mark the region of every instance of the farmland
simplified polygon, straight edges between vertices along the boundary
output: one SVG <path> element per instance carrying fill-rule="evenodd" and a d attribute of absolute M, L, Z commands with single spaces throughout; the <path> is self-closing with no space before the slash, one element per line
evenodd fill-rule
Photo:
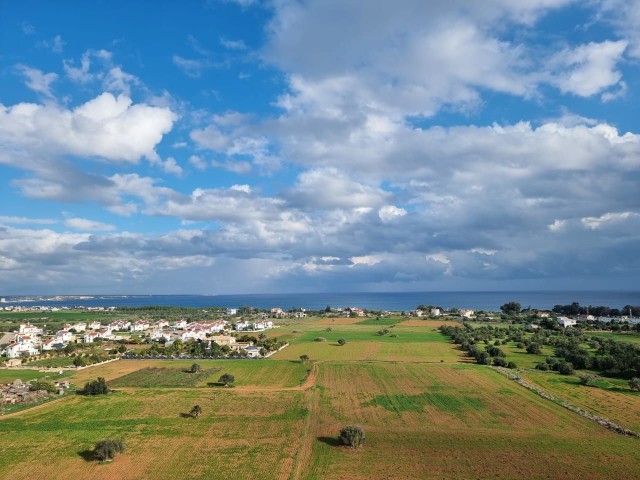
<path fill-rule="evenodd" d="M 488 367 L 474 363 L 436 329 L 442 322 L 432 320 L 323 318 L 288 321 L 268 335 L 288 339 L 291 345 L 265 360 L 197 360 L 202 369 L 196 373 L 187 372 L 194 360 L 121 360 L 73 372 L 69 379 L 79 386 L 102 375 L 116 392 L 102 397 L 68 396 L 47 406 L 0 419 L 3 440 L 0 444 L 0 472 L 12 479 L 87 477 L 100 479 L 253 478 L 301 479 L 430 478 L 636 478 L 640 476 L 640 440 L 619 436 L 523 388 Z M 530 356 L 509 341 L 500 347 L 524 369 L 524 377 L 555 395 L 639 431 L 640 394 L 631 393 L 622 380 L 600 379 L 599 387 L 580 386 L 577 377 L 530 370 L 552 350 Z M 124 438 L 128 450 L 108 465 L 90 460 L 90 449 L 100 438 Z M 357 451 L 337 446 L 336 433 L 346 424 L 359 424 L 366 430 L 366 445 Z M 221 373 L 231 373 L 237 380 L 230 389 L 217 385 Z M 196 419 L 187 415 L 193 405 L 200 405 L 203 413 Z M 25 380 L 40 373 L 32 370 L 16 372 Z M 9 382 L 12 372 L 0 369 L 0 378 Z M 301 363 L 299 356 L 308 355 L 310 363 Z"/>

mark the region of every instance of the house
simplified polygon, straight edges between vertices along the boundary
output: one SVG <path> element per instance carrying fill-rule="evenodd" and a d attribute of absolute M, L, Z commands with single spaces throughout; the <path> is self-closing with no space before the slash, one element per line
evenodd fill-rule
<path fill-rule="evenodd" d="M 8 359 L 16 358 L 20 358 L 20 357 L 37 355 L 40 353 L 33 343 L 29 342 L 23 343 L 15 343 L 9 344 L 5 349 L 5 353 Z"/>
<path fill-rule="evenodd" d="M 250 329 L 251 324 L 248 322 L 244 321 L 240 321 L 235 324 L 235 330 L 240 331 L 245 331 Z"/>
<path fill-rule="evenodd" d="M 176 329 L 185 329 L 187 326 L 187 322 L 185 319 L 181 319 L 181 320 L 174 322 L 173 327 Z"/>
<path fill-rule="evenodd" d="M 167 342 L 171 340 L 171 333 L 166 331 L 157 331 L 157 330 L 150 333 L 149 336 L 150 340 L 160 341 L 163 339 Z"/>
<path fill-rule="evenodd" d="M 62 343 L 66 343 L 71 341 L 74 337 L 74 335 L 69 331 L 65 330 L 61 330 L 57 332 L 56 332 L 55 336 L 57 341 Z"/>
<path fill-rule="evenodd" d="M 433 316 L 437 316 L 441 315 L 441 310 L 438 308 L 432 308 L 429 313 Z"/>
<path fill-rule="evenodd" d="M 238 309 L 236 308 L 227 308 L 225 314 L 231 316 L 237 315 Z"/>
<path fill-rule="evenodd" d="M 294 317 L 297 318 L 306 318 L 307 316 L 307 314 L 303 311 L 298 311 L 294 313 Z"/>
<path fill-rule="evenodd" d="M 256 346 L 252 345 L 250 346 L 249 346 L 244 349 L 247 355 L 247 357 L 252 358 L 258 358 L 261 356 L 260 353 L 260 348 Z"/>
<path fill-rule="evenodd" d="M 43 329 L 33 325 L 29 324 L 21 324 L 19 327 L 19 332 L 20 334 L 31 335 L 42 335 L 43 333 Z"/>
<path fill-rule="evenodd" d="M 75 330 L 76 333 L 84 332 L 87 328 L 87 324 L 83 322 L 78 322 L 74 324 L 66 324 L 63 326 L 63 330 Z"/>
<path fill-rule="evenodd" d="M 221 346 L 228 345 L 232 345 L 236 343 L 236 338 L 232 336 L 220 335 L 216 335 L 218 336 L 214 336 L 210 337 L 211 340 L 217 344 Z"/>
<path fill-rule="evenodd" d="M 581 320 L 586 321 L 593 321 L 595 320 L 595 316 L 588 314 L 581 314 L 580 317 Z"/>
<path fill-rule="evenodd" d="M 144 321 L 137 321 L 129 326 L 129 330 L 132 331 L 143 331 L 148 330 L 151 326 L 152 325 L 148 322 Z"/>
<path fill-rule="evenodd" d="M 424 312 L 422 311 L 424 310 L 417 309 L 415 310 L 413 310 L 410 312 L 411 316 L 420 317 L 422 317 Z"/>
<path fill-rule="evenodd" d="M 571 319 L 567 317 L 557 317 L 557 322 L 561 327 L 565 328 L 577 325 L 577 321 L 573 319 Z"/>
<path fill-rule="evenodd" d="M 472 318 L 474 315 L 474 310 L 466 309 L 460 309 L 459 311 L 459 315 L 466 318 Z"/>
<path fill-rule="evenodd" d="M 93 321 L 88 323 L 87 328 L 91 330 L 97 330 L 101 328 L 101 323 L 98 321 Z"/>

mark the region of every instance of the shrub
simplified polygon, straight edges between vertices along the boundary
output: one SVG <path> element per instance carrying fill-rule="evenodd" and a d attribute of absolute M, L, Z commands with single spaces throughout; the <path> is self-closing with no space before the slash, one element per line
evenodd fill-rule
<path fill-rule="evenodd" d="M 344 338 L 340 338 L 338 341 L 338 344 L 342 346 L 346 344 L 347 343 L 345 339 Z"/>
<path fill-rule="evenodd" d="M 517 348 L 522 349 L 524 348 L 524 344 L 522 342 L 518 342 L 516 346 Z"/>
<path fill-rule="evenodd" d="M 191 366 L 190 371 L 192 373 L 196 373 L 200 371 L 201 370 L 201 366 L 197 363 L 195 363 Z"/>
<path fill-rule="evenodd" d="M 80 392 L 85 395 L 99 395 L 108 394 L 110 390 L 109 389 L 104 378 L 99 376 L 98 379 L 85 384 L 84 389 Z"/>
<path fill-rule="evenodd" d="M 192 417 L 197 419 L 200 414 L 202 413 L 202 408 L 199 406 L 201 405 L 194 405 L 190 411 L 190 414 Z"/>
<path fill-rule="evenodd" d="M 542 371 L 548 371 L 549 369 L 549 365 L 546 363 L 538 363 L 535 368 Z"/>
<path fill-rule="evenodd" d="M 493 360 L 493 364 L 494 366 L 505 367 L 507 364 L 506 360 L 502 357 L 494 357 Z"/>
<path fill-rule="evenodd" d="M 306 363 L 309 361 L 310 357 L 308 355 L 304 354 L 299 357 L 301 361 L 301 362 Z"/>
<path fill-rule="evenodd" d="M 486 352 L 481 352 L 476 356 L 476 360 L 478 364 L 485 365 L 489 365 L 491 361 L 491 359 L 490 355 Z"/>
<path fill-rule="evenodd" d="M 636 377 L 634 377 L 629 380 L 629 386 L 632 391 L 640 391 L 640 378 Z"/>
<path fill-rule="evenodd" d="M 354 448 L 357 448 L 363 445 L 365 441 L 365 434 L 363 429 L 359 426 L 350 425 L 343 428 L 341 430 L 338 438 L 341 444 Z"/>
<path fill-rule="evenodd" d="M 226 386 L 230 384 L 235 382 L 235 378 L 233 374 L 225 373 L 219 378 L 219 382 L 222 383 Z"/>
<path fill-rule="evenodd" d="M 581 384 L 587 386 L 594 386 L 597 378 L 596 375 L 585 373 L 583 373 L 579 375 L 580 381 Z"/>
<path fill-rule="evenodd" d="M 116 454 L 121 453 L 125 451 L 125 446 L 123 440 L 108 439 L 104 439 L 95 444 L 94 453 L 97 459 L 101 461 L 105 461 L 112 460 Z"/>
<path fill-rule="evenodd" d="M 517 369 L 517 364 L 515 362 L 511 361 L 509 361 L 506 366 L 507 368 L 512 369 Z"/>
<path fill-rule="evenodd" d="M 530 354 L 540 354 L 541 352 L 541 347 L 539 344 L 535 343 L 530 343 L 526 348 L 526 352 Z"/>
<path fill-rule="evenodd" d="M 574 369 L 572 364 L 569 362 L 560 362 L 558 366 L 558 372 L 561 374 L 566 375 L 570 375 L 574 373 Z"/>

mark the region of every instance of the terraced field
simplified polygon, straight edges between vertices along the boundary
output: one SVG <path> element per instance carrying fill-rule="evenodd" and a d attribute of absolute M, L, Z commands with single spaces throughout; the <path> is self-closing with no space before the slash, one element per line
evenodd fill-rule
<path fill-rule="evenodd" d="M 381 325 L 374 319 L 356 322 L 301 319 L 269 332 L 270 336 L 290 339 L 291 345 L 266 360 L 197 360 L 202 369 L 197 375 L 186 372 L 194 360 L 122 360 L 74 372 L 69 379 L 78 385 L 102 375 L 117 391 L 102 397 L 69 396 L 53 403 L 0 419 L 0 479 L 66 479 L 72 476 L 96 479 L 413 479 L 556 479 L 640 478 L 640 440 L 619 436 L 531 392 L 485 366 L 473 364 L 428 320 L 399 320 Z M 554 394 L 631 428 L 640 429 L 640 395 L 628 393 L 617 380 L 592 388 L 577 385 L 577 378 L 526 370 L 526 377 Z M 92 460 L 90 449 L 96 441 L 107 437 L 124 438 L 129 449 L 111 463 L 101 464 Z M 360 424 L 368 435 L 365 447 L 356 451 L 336 445 L 337 432 L 346 424 Z M 547 355 L 528 355 L 510 344 L 500 347 L 521 366 L 531 367 Z M 233 389 L 213 386 L 223 372 L 237 377 Z M 193 405 L 200 405 L 203 413 L 196 419 L 187 415 Z M 0 378 L 7 382 L 14 373 L 0 369 Z M 25 380 L 40 372 L 19 371 Z M 313 360 L 309 365 L 299 361 L 304 353 Z M 348 341 L 343 347 L 337 344 L 339 337 Z M 382 336 L 377 333 L 383 327 L 390 331 Z"/>

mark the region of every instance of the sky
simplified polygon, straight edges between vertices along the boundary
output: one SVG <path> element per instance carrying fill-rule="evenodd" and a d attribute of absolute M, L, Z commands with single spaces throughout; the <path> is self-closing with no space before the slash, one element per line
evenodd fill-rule
<path fill-rule="evenodd" d="M 640 0 L 447 0 L 213 0 L 171 1 L 1 0 L 0 5 L 0 294 L 204 294 L 385 291 L 634 290 L 640 283 Z"/>

